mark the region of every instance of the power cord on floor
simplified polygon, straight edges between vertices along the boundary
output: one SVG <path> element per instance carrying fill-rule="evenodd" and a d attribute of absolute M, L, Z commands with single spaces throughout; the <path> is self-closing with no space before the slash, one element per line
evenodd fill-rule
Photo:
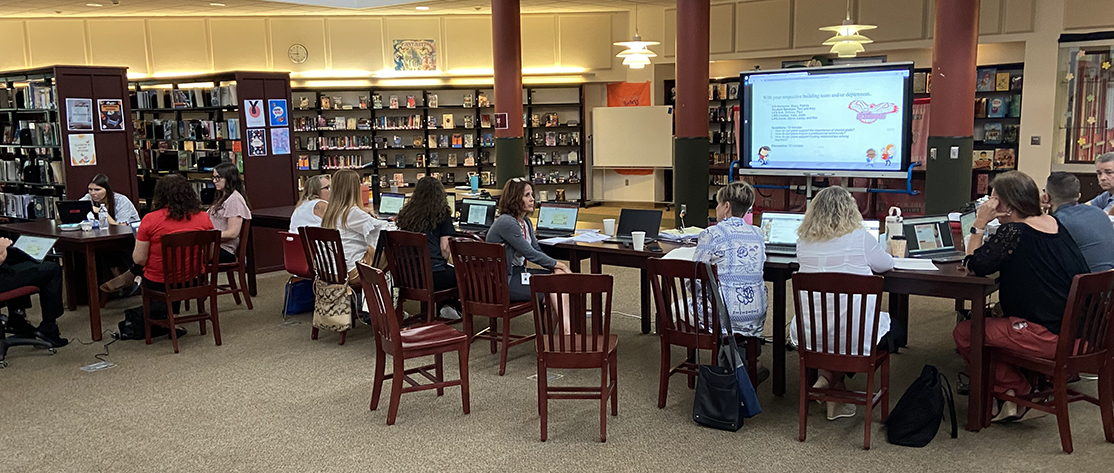
<path fill-rule="evenodd" d="M 103 362 L 109 362 L 104 357 L 109 356 L 109 346 L 115 343 L 120 339 L 118 334 L 110 330 L 105 330 L 102 334 L 102 339 L 106 334 L 111 340 L 103 345 L 104 352 L 93 355 L 97 360 Z M 96 341 L 84 342 L 78 338 L 74 338 L 70 341 L 85 346 L 92 345 L 97 343 Z"/>

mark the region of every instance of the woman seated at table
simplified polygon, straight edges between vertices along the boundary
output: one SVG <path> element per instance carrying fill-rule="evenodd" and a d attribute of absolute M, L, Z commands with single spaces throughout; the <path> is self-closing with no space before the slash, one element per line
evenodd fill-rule
<path fill-rule="evenodd" d="M 762 337 L 767 305 L 767 293 L 763 278 L 765 258 L 764 236 L 760 228 L 745 222 L 744 218 L 753 204 L 755 196 L 753 187 L 745 182 L 738 181 L 721 188 L 716 194 L 716 213 L 718 224 L 709 227 L 700 233 L 695 252 L 695 260 L 717 265 L 718 282 L 730 317 L 732 330 L 735 334 L 747 337 Z"/>
<path fill-rule="evenodd" d="M 432 271 L 433 290 L 437 291 L 457 287 L 457 282 L 454 268 L 449 262 L 450 251 L 449 242 L 456 234 L 450 209 L 446 200 L 446 193 L 443 186 L 437 178 L 425 177 L 417 182 L 413 193 L 399 212 L 395 221 L 400 230 L 422 233 L 426 236 Z M 442 318 L 453 319 L 460 318 L 459 310 L 451 303 L 443 305 L 440 309 Z"/>
<path fill-rule="evenodd" d="M 533 224 L 528 216 L 534 211 L 535 201 L 531 184 L 524 178 L 516 178 L 506 182 L 498 203 L 499 216 L 486 234 L 486 242 L 504 244 L 509 273 L 510 297 L 511 302 L 524 302 L 530 300 L 530 288 L 528 284 L 523 284 L 521 275 L 525 272 L 532 274 L 562 274 L 570 272 L 567 266 L 542 252 L 535 234 Z M 526 269 L 526 262 L 534 263 L 545 269 Z"/>
<path fill-rule="evenodd" d="M 114 192 L 108 177 L 104 174 L 97 174 L 88 185 L 86 194 L 79 200 L 92 201 L 94 211 L 86 218 L 97 221 L 102 206 L 107 212 L 109 225 L 126 225 L 140 220 L 137 210 L 128 197 Z M 96 253 L 99 268 L 110 268 L 114 277 L 100 286 L 101 291 L 109 293 L 117 293 L 122 296 L 133 295 L 138 289 L 135 283 L 137 277 L 142 276 L 142 267 L 133 263 L 130 250 L 103 250 Z"/>
<path fill-rule="evenodd" d="M 876 238 L 863 227 L 861 215 L 855 200 L 846 189 L 833 185 L 818 192 L 812 200 L 798 229 L 797 257 L 801 273 L 844 273 L 867 276 L 891 270 L 894 264 L 893 257 L 884 251 Z M 857 355 L 869 355 L 875 345 L 885 348 L 888 344 L 883 337 L 890 331 L 891 321 L 888 312 L 881 312 L 877 334 L 870 325 L 863 328 L 864 338 L 872 342 L 863 344 L 865 352 Z M 819 370 L 819 377 L 814 387 L 823 388 L 845 389 L 844 373 Z M 856 409 L 854 404 L 827 402 L 828 420 L 854 416 Z M 828 346 L 835 346 L 835 336 L 841 336 L 840 346 L 859 347 L 859 331 L 852 331 L 851 340 L 842 339 L 845 335 L 828 331 Z M 844 312 L 836 314 L 833 307 L 826 316 L 828 327 L 834 327 L 838 316 L 841 326 L 848 326 L 851 316 Z M 802 314 L 806 342 L 813 339 L 812 331 L 820 328 L 810 326 L 808 314 Z M 797 318 L 794 318 L 790 329 L 791 343 L 800 346 L 797 334 Z M 878 301 L 868 296 L 866 313 L 873 313 Z"/>
<path fill-rule="evenodd" d="M 322 218 L 322 228 L 339 230 L 342 243 L 349 282 L 355 284 L 359 279 L 356 263 L 363 262 L 370 265 L 374 256 L 374 247 L 378 242 L 380 231 L 386 227 L 387 222 L 372 217 L 368 211 L 362 208 L 360 175 L 352 170 L 339 170 L 333 175 L 331 200 Z"/>
<path fill-rule="evenodd" d="M 143 286 L 154 291 L 165 291 L 164 268 L 162 258 L 162 237 L 168 234 L 189 231 L 214 230 L 208 214 L 200 210 L 201 201 L 189 181 L 181 175 L 169 175 L 158 180 L 155 186 L 151 203 L 152 211 L 143 217 L 136 234 L 136 244 L 132 257 L 136 264 L 143 266 Z M 180 302 L 174 302 L 174 310 L 177 314 L 180 309 Z M 153 315 L 166 308 L 152 309 Z"/>
<path fill-rule="evenodd" d="M 308 178 L 305 183 L 302 194 L 291 217 L 289 231 L 297 234 L 299 227 L 305 226 L 320 227 L 330 196 L 330 177 L 326 175 L 319 175 Z"/>
<path fill-rule="evenodd" d="M 221 232 L 221 240 L 220 263 L 234 263 L 237 259 L 237 253 L 240 242 L 240 233 L 243 221 L 251 219 L 250 205 L 244 195 L 245 191 L 244 185 L 236 165 L 231 163 L 222 163 L 214 168 L 212 178 L 216 192 L 213 204 L 209 207 L 208 211 L 213 227 Z"/>
<path fill-rule="evenodd" d="M 985 345 L 1050 359 L 1054 357 L 1063 314 L 1074 275 L 1090 272 L 1087 263 L 1068 231 L 1054 217 L 1041 213 L 1040 192 L 1035 182 L 1026 174 L 1011 170 L 993 179 L 991 197 L 977 209 L 974 232 L 966 247 L 968 256 L 965 262 L 968 270 L 980 276 L 999 272 L 1000 307 L 1005 317 L 985 319 Z M 1029 394 L 1031 387 L 1026 378 L 1014 366 L 1000 365 L 992 368 L 993 392 L 1015 395 Z M 971 342 L 970 337 L 971 321 L 962 321 L 955 327 L 953 334 L 959 351 L 969 367 Z M 1028 410 L 1010 402 L 991 407 L 996 422 L 1022 419 Z M 983 241 L 986 225 L 996 217 L 1001 224 L 995 234 Z"/>

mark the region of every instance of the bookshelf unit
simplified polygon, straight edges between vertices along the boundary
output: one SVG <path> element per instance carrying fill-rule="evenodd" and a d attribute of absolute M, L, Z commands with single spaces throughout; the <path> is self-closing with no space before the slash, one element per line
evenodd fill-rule
<path fill-rule="evenodd" d="M 11 219 L 53 218 L 56 211 L 54 201 L 64 199 L 77 199 L 84 195 L 87 184 L 95 175 L 103 173 L 109 176 L 115 191 L 133 198 L 137 195 L 135 176 L 130 171 L 135 165 L 131 148 L 133 128 L 127 118 L 128 112 L 126 69 L 118 67 L 52 66 L 25 70 L 0 72 L 0 217 Z M 70 140 L 76 143 L 92 143 L 95 159 L 71 158 Z M 67 99 L 80 99 L 80 116 L 74 112 L 72 127 L 68 125 Z M 101 105 L 100 100 L 104 100 L 105 118 L 103 122 L 98 116 Z"/>
<path fill-rule="evenodd" d="M 712 209 L 716 206 L 714 195 L 717 190 L 728 183 L 728 170 L 731 162 L 737 159 L 736 132 L 734 116 L 739 104 L 739 77 L 709 79 L 709 107 L 709 202 Z M 666 105 L 675 105 L 676 93 L 676 80 L 665 80 Z"/>
<path fill-rule="evenodd" d="M 583 87 L 527 87 L 525 92 L 524 117 L 527 169 L 533 183 L 535 198 L 541 201 L 559 200 L 557 194 L 564 189 L 565 195 L 563 200 L 579 202 L 582 207 L 586 204 L 585 176 L 586 172 L 585 158 L 584 109 Z M 573 194 L 570 189 L 578 193 Z"/>

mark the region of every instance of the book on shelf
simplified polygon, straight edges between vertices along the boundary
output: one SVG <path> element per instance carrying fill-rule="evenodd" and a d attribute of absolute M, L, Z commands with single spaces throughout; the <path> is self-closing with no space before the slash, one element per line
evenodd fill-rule
<path fill-rule="evenodd" d="M 1023 75 L 1015 75 L 1011 77 L 1010 90 L 1013 91 L 1019 91 L 1022 89 L 1023 79 Z"/>
<path fill-rule="evenodd" d="M 468 148 L 472 148 L 475 146 L 474 141 L 474 135 L 469 133 L 470 134 L 465 134 L 463 138 L 463 147 Z"/>
<path fill-rule="evenodd" d="M 435 115 L 431 115 L 427 116 L 427 128 L 430 129 L 436 129 L 437 127 L 437 119 Z"/>
<path fill-rule="evenodd" d="M 977 69 L 976 92 L 993 92 L 995 89 L 996 69 L 992 68 Z"/>
<path fill-rule="evenodd" d="M 397 95 L 390 95 L 389 100 L 389 108 L 392 109 L 398 109 L 399 107 L 399 100 Z"/>
<path fill-rule="evenodd" d="M 1014 124 L 1007 124 L 1009 125 L 1004 125 L 1003 130 L 1002 141 L 1005 143 L 1019 143 L 1019 137 L 1020 125 Z"/>
<path fill-rule="evenodd" d="M 416 107 L 416 100 L 414 95 L 407 95 L 406 98 L 406 107 L 410 109 L 412 109 Z"/>
<path fill-rule="evenodd" d="M 320 109 L 327 110 L 332 108 L 332 99 L 327 96 L 320 96 Z"/>
<path fill-rule="evenodd" d="M 426 174 L 424 173 L 417 173 L 415 179 L 415 181 L 419 181 L 425 177 L 426 177 Z"/>
<path fill-rule="evenodd" d="M 441 148 L 448 148 L 450 147 L 449 140 L 449 135 L 445 135 L 443 134 L 438 136 L 438 147 Z"/>
<path fill-rule="evenodd" d="M 545 133 L 545 146 L 557 146 L 557 136 L 556 132 L 549 131 Z"/>
<path fill-rule="evenodd" d="M 974 150 L 972 153 L 972 169 L 979 170 L 988 170 L 992 169 L 992 166 L 994 154 L 994 150 L 984 150 Z"/>
<path fill-rule="evenodd" d="M 477 97 L 477 107 L 489 107 L 490 105 L 488 98 L 484 92 L 478 92 Z"/>
<path fill-rule="evenodd" d="M 493 135 L 489 133 L 482 134 L 481 143 L 481 147 L 494 147 L 494 140 Z"/>
<path fill-rule="evenodd" d="M 466 93 L 463 97 L 463 107 L 467 108 L 471 108 L 473 105 L 473 95 L 470 93 Z"/>
<path fill-rule="evenodd" d="M 1014 149 L 1010 148 L 998 148 L 994 150 L 993 169 L 998 170 L 1012 170 L 1016 168 L 1016 153 Z"/>
<path fill-rule="evenodd" d="M 474 128 L 474 117 L 470 115 L 466 115 L 463 119 L 463 127 L 467 129 L 470 129 Z"/>
<path fill-rule="evenodd" d="M 415 166 L 420 168 L 422 167 L 426 167 L 426 159 L 425 154 L 421 153 L 417 153 L 415 160 Z"/>
<path fill-rule="evenodd" d="M 986 117 L 991 118 L 1005 118 L 1008 110 L 1008 97 L 1000 96 L 995 97 L 992 97 L 986 100 L 987 104 Z"/>
<path fill-rule="evenodd" d="M 395 185 L 401 186 L 405 185 L 405 180 L 404 173 L 394 173 L 393 178 Z"/>
<path fill-rule="evenodd" d="M 457 157 L 456 153 L 449 153 L 448 156 L 447 161 L 447 165 L 450 167 L 456 167 L 458 164 Z"/>
<path fill-rule="evenodd" d="M 989 191 L 989 174 L 985 173 L 981 173 L 976 175 L 976 182 L 975 189 L 976 193 L 980 195 L 986 195 Z"/>
<path fill-rule="evenodd" d="M 475 158 L 473 152 L 466 152 L 465 155 L 464 162 L 463 166 L 474 166 L 476 165 Z"/>
<path fill-rule="evenodd" d="M 383 105 L 381 96 L 377 93 L 372 93 L 372 105 L 373 109 L 382 109 Z"/>
<path fill-rule="evenodd" d="M 984 132 L 983 141 L 986 143 L 1001 143 L 1003 128 L 1001 123 L 995 122 L 992 122 L 984 124 Z"/>
<path fill-rule="evenodd" d="M 463 147 L 463 138 L 462 134 L 458 133 L 452 134 L 451 148 L 459 148 Z"/>
<path fill-rule="evenodd" d="M 398 135 L 394 135 L 392 138 L 392 143 L 393 147 L 397 148 L 401 148 L 403 146 L 401 137 Z"/>
<path fill-rule="evenodd" d="M 1021 114 L 1021 94 L 1015 94 L 1010 97 L 1009 104 L 1009 108 L 1008 117 L 1019 118 Z"/>
<path fill-rule="evenodd" d="M 531 114 L 529 123 L 531 127 L 540 127 L 541 125 L 541 119 L 539 114 Z"/>
<path fill-rule="evenodd" d="M 995 91 L 1010 91 L 1010 72 L 997 72 L 995 78 Z"/>
<path fill-rule="evenodd" d="M 439 152 L 429 152 L 428 165 L 430 167 L 439 167 Z"/>
<path fill-rule="evenodd" d="M 405 154 L 396 154 L 395 157 L 395 166 L 398 168 L 404 168 L 406 167 L 406 163 Z"/>
<path fill-rule="evenodd" d="M 424 146 L 424 137 L 421 135 L 413 135 L 412 138 L 412 145 L 417 148 L 425 147 Z"/>
<path fill-rule="evenodd" d="M 360 95 L 359 98 L 358 105 L 359 109 L 368 109 L 368 96 L 364 95 Z"/>
<path fill-rule="evenodd" d="M 491 116 L 488 114 L 482 114 L 480 120 L 480 124 L 481 128 L 491 128 Z"/>
<path fill-rule="evenodd" d="M 432 94 L 428 94 L 427 99 L 429 108 L 438 108 L 438 95 L 436 94 L 430 93 Z"/>
<path fill-rule="evenodd" d="M 350 109 L 352 107 L 343 105 L 343 98 L 340 96 L 332 96 L 332 109 L 337 110 L 345 109 L 346 108 Z"/>
<path fill-rule="evenodd" d="M 987 116 L 988 102 L 987 98 L 983 97 L 976 97 L 975 100 L 974 110 L 975 118 L 984 118 Z"/>
<path fill-rule="evenodd" d="M 450 114 L 443 114 L 442 119 L 442 128 L 446 129 L 450 129 L 454 128 L 454 118 L 453 114 L 449 113 Z"/>
<path fill-rule="evenodd" d="M 727 97 L 728 100 L 736 100 L 738 97 L 738 91 L 739 85 L 736 81 L 728 84 L 728 88 Z"/>
<path fill-rule="evenodd" d="M 545 114 L 545 127 L 554 127 L 559 126 L 558 114 L 554 112 L 550 112 Z"/>

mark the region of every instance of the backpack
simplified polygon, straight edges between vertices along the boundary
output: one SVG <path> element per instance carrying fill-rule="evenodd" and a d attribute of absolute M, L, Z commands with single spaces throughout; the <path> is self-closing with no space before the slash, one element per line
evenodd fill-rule
<path fill-rule="evenodd" d="M 126 309 L 124 312 L 125 319 L 118 323 L 119 334 L 118 338 L 122 340 L 145 340 L 143 313 L 143 306 Z M 167 308 L 164 302 L 160 301 L 152 301 L 150 304 L 151 318 L 154 320 L 161 320 L 166 319 L 168 312 Z M 170 331 L 165 327 L 157 325 L 152 325 L 151 330 L 152 338 L 169 335 Z"/>
<path fill-rule="evenodd" d="M 935 366 L 925 365 L 920 375 L 907 389 L 884 422 L 887 428 L 888 441 L 893 444 L 914 447 L 924 447 L 935 437 L 943 420 L 945 399 L 951 416 L 951 438 L 957 438 L 958 428 L 954 403 L 951 387 L 946 378 L 940 374 Z"/>

